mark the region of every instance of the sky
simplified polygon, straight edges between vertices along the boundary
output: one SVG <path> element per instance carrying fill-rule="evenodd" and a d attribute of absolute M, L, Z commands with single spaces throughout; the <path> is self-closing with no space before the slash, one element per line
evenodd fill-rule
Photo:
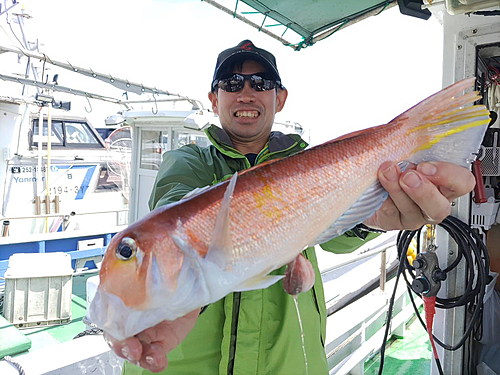
<path fill-rule="evenodd" d="M 282 80 L 289 92 L 284 110 L 275 118 L 279 121 L 297 121 L 310 131 L 312 144 L 317 144 L 355 130 L 386 123 L 442 87 L 442 25 L 433 17 L 426 21 L 401 15 L 397 6 L 342 30 L 317 44 L 297 52 L 264 34 L 199 0 L 116 0 L 98 1 L 26 0 L 21 4 L 34 17 L 26 22 L 27 39 L 40 40 L 40 50 L 52 58 L 97 71 L 183 95 L 199 100 L 209 109 L 210 105 L 207 97 L 218 53 L 246 39 L 251 39 L 256 46 L 267 49 L 275 55 Z M 59 74 L 59 84 L 121 98 L 121 91 L 62 70 Z M 95 127 L 104 127 L 104 118 L 114 113 L 118 108 L 92 100 L 92 113 L 82 111 L 88 104 L 85 98 L 72 98 L 72 109 L 89 118 Z M 16 42 L 2 15 L 0 22 L 0 43 L 6 46 Z M 6 69 L 5 57 L 0 55 L 0 73 L 11 75 L 10 66 Z M 236 0 L 222 0 L 223 5 L 234 8 Z M 14 30 L 20 38 L 17 26 L 13 24 Z M 17 64 L 22 71 L 26 63 Z M 56 70 L 48 71 L 52 75 Z"/>

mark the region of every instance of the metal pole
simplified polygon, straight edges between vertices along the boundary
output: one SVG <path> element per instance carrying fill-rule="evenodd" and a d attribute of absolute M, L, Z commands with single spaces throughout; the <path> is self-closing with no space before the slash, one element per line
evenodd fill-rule
<path fill-rule="evenodd" d="M 29 45 L 26 38 L 24 31 L 24 9 L 22 9 L 22 14 L 17 14 L 18 23 L 20 28 L 24 44 L 26 50 L 30 51 Z M 29 66 L 31 67 L 33 74 L 34 80 L 38 82 L 38 74 L 36 69 L 34 65 L 30 62 Z M 37 86 L 37 91 L 40 92 L 40 90 Z M 42 82 L 43 81 L 43 77 L 41 77 Z"/>
<path fill-rule="evenodd" d="M 278 36 L 266 29 L 244 17 L 236 13 L 213 0 L 202 0 L 205 2 L 226 13 L 258 30 L 262 32 L 285 45 L 290 45 L 292 44 L 283 38 Z"/>
<path fill-rule="evenodd" d="M 320 275 L 324 275 L 332 271 L 336 270 L 345 266 L 364 259 L 374 256 L 382 252 L 395 247 L 395 243 L 391 243 L 382 247 L 367 251 L 354 258 L 345 261 L 323 270 Z"/>
<path fill-rule="evenodd" d="M 50 214 L 50 205 L 51 201 L 50 192 L 50 186 L 49 182 L 50 174 L 50 169 L 51 165 L 50 162 L 51 154 L 50 156 L 51 148 L 51 135 L 52 125 L 51 120 L 52 122 L 51 115 L 51 105 L 49 102 L 48 106 L 47 129 L 47 152 L 46 175 L 46 195 L 45 199 L 46 205 L 46 214 Z M 45 223 L 45 232 L 47 233 L 49 231 L 48 218 L 46 216 Z"/>
<path fill-rule="evenodd" d="M 385 292 L 386 278 L 386 250 L 383 250 L 381 254 L 381 265 L 380 284 L 380 288 L 382 292 Z"/>
<path fill-rule="evenodd" d="M 43 154 L 42 156 L 43 148 L 43 126 L 44 128 L 43 109 L 44 107 L 42 106 L 39 113 L 39 119 L 38 123 L 39 127 L 38 136 L 38 155 L 36 177 L 36 187 L 37 185 L 36 193 L 36 197 L 40 198 L 42 190 L 42 162 Z"/>

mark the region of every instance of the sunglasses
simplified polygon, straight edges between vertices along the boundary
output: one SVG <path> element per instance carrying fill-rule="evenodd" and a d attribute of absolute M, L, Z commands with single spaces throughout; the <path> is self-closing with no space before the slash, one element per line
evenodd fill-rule
<path fill-rule="evenodd" d="M 245 75 L 237 73 L 229 77 L 217 80 L 212 85 L 213 89 L 219 88 L 224 91 L 229 92 L 238 92 L 242 90 L 244 86 L 245 81 L 249 80 L 252 88 L 257 91 L 269 91 L 274 89 L 277 87 L 282 88 L 281 82 L 276 80 L 272 79 L 265 78 L 257 74 L 253 74 Z"/>

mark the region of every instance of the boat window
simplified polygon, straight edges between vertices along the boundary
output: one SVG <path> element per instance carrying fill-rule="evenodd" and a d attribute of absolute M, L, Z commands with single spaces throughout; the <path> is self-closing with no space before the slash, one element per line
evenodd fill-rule
<path fill-rule="evenodd" d="M 52 147 L 89 148 L 105 148 L 97 133 L 92 130 L 91 126 L 85 122 L 79 121 L 74 121 L 52 120 L 51 125 L 51 135 L 50 139 Z M 34 119 L 33 122 L 30 145 L 34 148 L 38 148 L 39 126 L 39 119 Z M 46 149 L 48 139 L 47 132 L 48 134 L 47 120 L 44 120 L 43 125 L 43 131 L 42 140 L 44 149 Z"/>
<path fill-rule="evenodd" d="M 63 138 L 62 121 L 52 121 L 51 124 L 51 138 L 50 136 L 51 145 L 55 146 L 59 145 L 63 145 Z M 33 124 L 32 143 L 31 141 L 32 146 L 38 147 L 39 133 L 39 119 L 34 119 Z M 48 128 L 46 119 L 44 122 L 42 138 L 43 145 L 47 146 L 48 138 Z"/>
<path fill-rule="evenodd" d="M 72 145 L 76 144 L 81 145 L 98 145 L 99 143 L 97 138 L 91 131 L 86 123 L 78 122 L 65 122 L 66 142 L 68 145 Z"/>
<path fill-rule="evenodd" d="M 162 160 L 162 154 L 167 150 L 168 136 L 168 132 L 149 130 L 141 130 L 141 155 L 140 168 L 145 169 L 154 170 L 158 170 Z"/>
<path fill-rule="evenodd" d="M 208 139 L 205 135 L 187 133 L 183 132 L 179 132 L 175 131 L 174 134 L 174 148 L 178 148 L 188 144 L 195 144 L 201 147 L 207 147 L 210 143 Z"/>

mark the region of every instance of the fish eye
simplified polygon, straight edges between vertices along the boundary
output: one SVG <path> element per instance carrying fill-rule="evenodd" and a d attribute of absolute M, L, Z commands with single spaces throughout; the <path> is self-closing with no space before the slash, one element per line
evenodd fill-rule
<path fill-rule="evenodd" d="M 121 241 L 116 250 L 116 254 L 119 259 L 124 260 L 124 261 L 129 260 L 135 256 L 136 252 L 136 245 L 135 241 L 131 238 L 126 237 L 121 240 Z"/>

